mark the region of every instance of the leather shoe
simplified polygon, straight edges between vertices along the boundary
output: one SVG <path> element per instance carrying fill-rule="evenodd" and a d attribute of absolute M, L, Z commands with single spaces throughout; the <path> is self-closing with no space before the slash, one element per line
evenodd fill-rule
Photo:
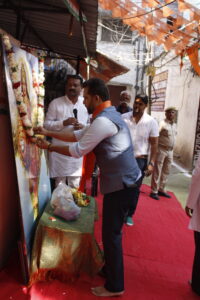
<path fill-rule="evenodd" d="M 161 196 L 168 198 L 171 198 L 171 196 L 165 192 L 161 191 L 158 191 L 158 195 Z"/>
<path fill-rule="evenodd" d="M 156 200 L 159 200 L 158 194 L 156 193 L 150 193 L 150 197 Z"/>

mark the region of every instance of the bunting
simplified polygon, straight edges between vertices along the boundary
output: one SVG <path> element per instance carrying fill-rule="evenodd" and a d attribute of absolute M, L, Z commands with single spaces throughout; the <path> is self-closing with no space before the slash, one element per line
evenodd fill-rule
<path fill-rule="evenodd" d="M 175 53 L 179 54 L 191 47 L 195 44 L 199 43 L 200 21 L 200 10 L 196 7 L 184 0 L 163 0 L 165 1 L 157 0 L 142 0 L 139 2 L 128 0 L 99 0 L 99 3 L 102 8 L 111 11 L 113 17 L 122 19 L 125 24 L 129 25 L 132 30 L 137 30 L 140 35 L 146 35 L 149 40 L 154 41 L 158 44 L 163 44 L 166 51 L 173 49 Z M 182 14 L 187 10 L 189 13 L 189 18 L 185 19 Z M 176 2 L 177 4 L 177 10 L 171 5 Z M 197 54 L 197 50 L 193 51 L 192 57 Z M 197 61 L 192 58 L 193 64 Z"/>
<path fill-rule="evenodd" d="M 200 51 L 200 45 L 198 44 L 197 44 L 193 46 L 188 49 L 187 48 L 187 53 L 190 59 L 192 65 L 194 69 L 198 74 L 200 77 L 200 60 L 198 55 L 198 51 Z"/>

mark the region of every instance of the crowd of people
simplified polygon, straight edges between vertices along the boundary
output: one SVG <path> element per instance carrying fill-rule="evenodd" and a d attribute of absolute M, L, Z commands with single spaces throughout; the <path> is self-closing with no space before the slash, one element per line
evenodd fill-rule
<path fill-rule="evenodd" d="M 170 198 L 165 188 L 173 158 L 173 152 L 176 136 L 176 115 L 177 111 L 175 107 L 169 107 L 165 109 L 165 119 L 158 125 L 157 121 L 147 113 L 148 99 L 147 95 L 136 95 L 132 109 L 130 105 L 132 97 L 128 91 L 123 91 L 120 95 L 119 107 L 115 108 L 111 103 L 108 89 L 105 83 L 97 78 L 92 78 L 82 83 L 82 78 L 76 75 L 72 75 L 67 78 L 65 96 L 55 99 L 50 103 L 43 128 L 36 128 L 35 132 L 51 138 L 51 140 L 38 138 L 37 143 L 38 147 L 48 150 L 49 156 L 50 175 L 53 181 L 52 188 L 64 181 L 71 187 L 78 187 L 80 182 L 82 157 L 93 151 L 100 173 L 100 189 L 103 196 L 102 235 L 105 263 L 102 273 L 105 277 L 105 285 L 92 288 L 92 293 L 97 296 L 121 296 L 124 292 L 124 275 L 122 241 L 122 228 L 125 222 L 129 226 L 134 225 L 133 216 L 136 210 L 142 183 L 145 176 L 152 176 L 150 197 L 159 201 L 159 196 Z M 193 187 L 191 187 L 185 212 L 191 217 L 191 227 L 195 233 L 195 241 L 196 249 L 192 277 L 192 289 L 200 295 L 199 285 L 200 273 L 200 238 L 199 233 L 200 229 L 199 204 L 199 189 L 195 193 Z M 192 183 L 195 187 L 200 173 L 200 159 L 197 168 L 193 176 Z M 80 95 L 83 87 L 83 99 Z"/>

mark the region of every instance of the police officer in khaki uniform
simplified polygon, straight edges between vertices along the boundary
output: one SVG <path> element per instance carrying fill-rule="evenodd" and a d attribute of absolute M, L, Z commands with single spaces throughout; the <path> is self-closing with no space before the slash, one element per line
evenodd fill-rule
<path fill-rule="evenodd" d="M 162 121 L 161 120 L 159 131 L 158 148 L 157 155 L 151 181 L 151 190 L 150 197 L 156 200 L 159 200 L 159 196 L 167 197 L 168 199 L 172 197 L 165 191 L 165 187 L 170 170 L 171 165 L 173 161 L 173 150 L 175 142 L 177 131 L 175 120 L 176 120 L 177 109 L 174 107 L 169 107 L 165 109 L 165 114 L 166 118 Z"/>

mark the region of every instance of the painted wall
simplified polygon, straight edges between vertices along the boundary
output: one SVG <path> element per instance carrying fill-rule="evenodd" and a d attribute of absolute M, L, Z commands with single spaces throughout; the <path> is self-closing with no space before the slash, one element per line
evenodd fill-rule
<path fill-rule="evenodd" d="M 172 57 L 170 53 L 164 61 L 158 61 L 154 64 L 157 66 L 156 73 L 168 70 L 168 79 L 166 93 L 165 108 L 169 106 L 176 106 L 178 110 L 177 125 L 177 129 L 178 133 L 175 148 L 175 154 L 178 155 L 180 161 L 186 168 L 191 169 L 192 165 L 195 137 L 197 119 L 197 115 L 199 106 L 200 94 L 200 77 L 194 76 L 191 70 L 191 66 L 189 61 L 187 60 L 184 61 L 184 66 L 180 72 L 180 58 L 178 57 L 171 61 Z M 152 116 L 154 116 L 159 122 L 164 116 L 164 112 L 152 112 Z M 163 67 L 159 67 L 162 63 Z"/>

